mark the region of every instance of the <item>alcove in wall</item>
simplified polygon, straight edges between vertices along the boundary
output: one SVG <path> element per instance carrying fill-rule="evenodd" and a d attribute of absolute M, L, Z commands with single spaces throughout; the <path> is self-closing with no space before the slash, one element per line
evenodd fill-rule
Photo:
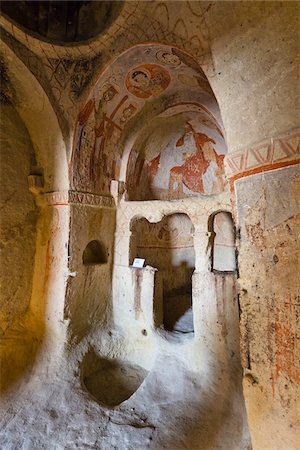
<path fill-rule="evenodd" d="M 164 217 L 159 223 L 149 223 L 147 219 L 143 218 L 136 219 L 132 222 L 131 229 L 132 232 L 130 246 L 130 263 L 132 263 L 135 257 L 145 258 L 145 264 L 154 267 L 158 269 L 156 280 L 162 285 L 162 294 L 160 299 L 156 299 L 154 306 L 154 316 L 157 316 L 156 312 L 162 307 L 163 312 L 161 323 L 155 323 L 159 326 L 163 326 L 168 332 L 189 333 L 193 333 L 192 290 L 192 276 L 195 265 L 195 256 L 193 239 L 194 227 L 189 217 L 185 214 L 180 213 L 176 213 Z"/>
<path fill-rule="evenodd" d="M 211 267 L 214 272 L 236 272 L 236 259 L 235 236 L 234 225 L 232 215 L 228 212 L 222 211 L 213 215 L 210 219 L 210 230 L 212 234 L 212 247 L 211 254 L 212 262 Z"/>
<path fill-rule="evenodd" d="M 84 265 L 95 265 L 106 264 L 108 260 L 107 251 L 105 247 L 101 242 L 97 240 L 93 240 L 88 243 L 83 253 L 82 259 Z"/>
<path fill-rule="evenodd" d="M 226 145 L 221 131 L 209 114 L 202 111 L 184 111 L 167 117 L 163 116 L 152 120 L 144 130 L 142 135 L 137 139 L 129 157 L 127 176 L 127 200 L 172 200 L 190 197 L 197 197 L 218 194 L 224 191 L 226 187 L 224 171 L 224 156 L 226 152 Z"/>

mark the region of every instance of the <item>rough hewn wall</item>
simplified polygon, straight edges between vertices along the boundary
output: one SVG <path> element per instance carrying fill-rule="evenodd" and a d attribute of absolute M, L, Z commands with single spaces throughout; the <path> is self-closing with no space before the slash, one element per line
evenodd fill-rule
<path fill-rule="evenodd" d="M 264 2 L 214 2 L 211 6 L 207 15 L 213 64 L 208 67 L 207 75 L 216 96 L 220 108 L 225 129 L 228 148 L 229 153 L 239 150 L 275 136 L 299 125 L 299 36 L 299 3 L 290 1 L 284 2 Z M 248 161 L 249 167 L 252 161 Z"/>
<path fill-rule="evenodd" d="M 92 329 L 98 329 L 102 327 L 105 321 L 107 310 L 111 309 L 111 291 L 113 263 L 113 254 L 115 219 L 115 209 L 111 208 L 107 209 L 90 206 L 73 205 L 71 211 L 72 215 L 70 224 L 71 234 L 69 248 L 70 257 L 69 264 L 72 275 L 69 279 L 67 299 L 65 309 L 65 315 L 70 321 L 70 337 L 76 341 L 80 340 L 83 336 L 91 332 Z M 88 243 L 96 239 L 102 244 L 107 256 L 107 262 L 102 264 L 83 264 L 83 253 Z"/>
<path fill-rule="evenodd" d="M 215 75 L 210 80 L 219 103 L 226 131 L 229 154 L 227 158 L 227 175 L 230 179 L 237 224 L 241 232 L 239 255 L 241 310 L 241 344 L 243 349 L 244 391 L 248 414 L 250 430 L 254 449 L 296 449 L 300 438 L 296 402 L 299 395 L 298 337 L 299 257 L 296 252 L 298 235 L 298 222 L 299 206 L 295 198 L 299 169 L 295 164 L 299 158 L 299 28 L 299 4 L 295 2 L 236 2 L 230 12 L 219 3 L 214 8 L 218 13 L 214 15 L 215 24 L 211 48 L 213 56 Z"/>
<path fill-rule="evenodd" d="M 299 394 L 300 372 L 299 296 L 300 292 L 299 270 L 300 254 L 299 250 L 300 214 L 300 198 L 299 194 L 300 174 L 299 166 L 295 166 L 252 176 L 237 181 L 237 209 L 241 233 L 239 250 L 241 326 L 241 344 L 243 365 L 245 369 L 244 388 L 250 423 L 253 431 L 253 441 L 256 448 L 278 448 L 282 445 L 289 449 L 297 449 L 299 418 L 297 411 L 297 399 Z M 266 427 L 258 426 L 262 419 Z"/>
<path fill-rule="evenodd" d="M 29 135 L 16 110 L 11 105 L 1 105 L 1 179 L 0 183 L 1 199 L 1 226 L 0 230 L 1 250 L 0 276 L 1 282 L 1 301 L 0 308 L 1 326 L 4 330 L 25 313 L 29 305 L 31 295 L 36 239 L 37 209 L 35 205 L 33 196 L 29 191 L 27 178 L 30 173 L 31 167 L 35 165 L 35 157 Z"/>

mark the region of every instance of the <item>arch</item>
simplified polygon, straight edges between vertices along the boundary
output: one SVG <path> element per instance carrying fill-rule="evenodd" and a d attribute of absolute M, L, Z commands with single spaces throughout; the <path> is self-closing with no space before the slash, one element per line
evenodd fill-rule
<path fill-rule="evenodd" d="M 134 132 L 134 123 L 146 120 L 155 111 L 156 115 L 175 103 L 192 101 L 195 97 L 199 99 L 200 103 L 211 105 L 211 98 L 213 94 L 207 79 L 197 61 L 185 52 L 176 47 L 160 43 L 146 43 L 136 45 L 126 50 L 108 66 L 101 73 L 78 116 L 75 132 L 70 167 L 70 174 L 71 184 L 73 189 L 107 195 L 110 194 L 110 183 L 112 179 L 121 180 L 124 173 L 123 160 L 123 146 L 121 142 L 124 135 L 132 136 Z M 180 84 L 181 92 L 175 87 Z"/>
<path fill-rule="evenodd" d="M 128 200 L 171 200 L 202 195 L 211 195 L 223 192 L 226 186 L 224 171 L 224 159 L 227 149 L 221 127 L 213 115 L 203 105 L 195 103 L 181 103 L 171 107 L 152 120 L 138 133 L 138 137 L 124 156 L 127 161 L 126 183 Z"/>
<path fill-rule="evenodd" d="M 104 33 L 118 17 L 122 9 L 123 5 L 121 1 L 109 2 L 111 1 L 93 2 L 87 3 L 81 0 L 65 2 L 50 1 L 45 2 L 39 1 L 23 5 L 21 2 L 15 1 L 4 2 L 1 6 L 1 12 L 15 25 L 27 34 L 32 35 L 43 41 L 61 45 L 65 44 L 80 43 L 90 40 Z"/>
<path fill-rule="evenodd" d="M 78 54 L 84 55 L 94 56 L 96 47 L 106 61 L 110 58 L 105 52 L 107 47 L 107 37 L 109 40 L 116 39 L 114 47 L 116 53 L 121 53 L 132 46 L 147 42 L 155 42 L 171 43 L 182 48 L 189 49 L 192 53 L 202 56 L 202 48 L 192 44 L 190 39 L 185 40 L 180 37 L 175 35 L 169 28 L 169 22 L 165 28 L 161 22 L 161 15 L 157 8 L 155 14 L 145 14 L 144 5 L 138 6 L 129 2 L 125 2 L 121 12 L 114 22 L 103 32 L 86 42 L 74 44 L 66 43 L 63 45 L 38 40 L 37 37 L 28 34 L 21 29 L 12 24 L 12 22 L 2 15 L 0 19 L 3 27 L 6 31 L 10 33 L 26 46 L 32 48 L 40 56 L 46 54 L 53 58 L 70 58 L 68 57 L 78 58 Z M 141 21 L 138 26 L 132 23 L 131 16 L 141 13 Z M 165 4 L 164 9 L 168 10 Z"/>
<path fill-rule="evenodd" d="M 35 227 L 35 237 L 32 267 L 28 268 L 31 285 L 27 309 L 5 329 L 5 338 L 1 353 L 1 376 L 6 383 L 3 388 L 6 389 L 11 383 L 17 383 L 23 372 L 34 365 L 42 364 L 43 351 L 39 352 L 43 342 L 45 347 L 52 339 L 44 340 L 45 335 L 49 335 L 64 333 L 63 314 L 67 267 L 68 263 L 67 248 L 69 228 L 69 212 L 68 207 L 61 207 L 45 208 L 45 203 L 40 201 L 42 196 L 38 195 L 36 202 L 40 207 L 37 213 L 37 223 Z M 47 95 L 36 79 L 7 45 L 3 44 L 3 63 L 6 69 L 7 77 L 11 95 L 7 100 L 15 109 L 26 129 L 33 148 L 32 152 L 33 156 L 31 162 L 26 168 L 27 172 L 23 177 L 30 176 L 22 185 L 24 202 L 28 197 L 28 188 L 35 194 L 44 192 L 65 191 L 69 189 L 67 158 L 65 145 L 60 127 Z M 44 184 L 31 186 L 31 182 L 38 178 L 43 174 Z M 11 183 L 18 182 L 12 178 Z M 37 354 L 42 357 L 36 359 Z M 24 231 L 20 229 L 21 236 Z M 26 218 L 31 218 L 29 213 Z M 15 301 L 20 301 L 19 296 Z M 32 196 L 30 201 L 34 203 Z M 22 252 L 19 257 L 23 257 Z"/>
<path fill-rule="evenodd" d="M 107 251 L 102 242 L 101 242 L 97 240 L 93 240 L 88 243 L 83 253 L 82 260 L 84 265 L 96 265 L 105 264 L 108 262 L 108 258 Z"/>
<path fill-rule="evenodd" d="M 44 190 L 49 192 L 61 190 L 68 190 L 69 186 L 68 166 L 66 148 L 61 129 L 59 125 L 57 117 L 45 92 L 35 77 L 9 47 L 3 42 L 3 50 L 4 60 L 8 70 L 10 82 L 13 87 L 15 100 L 14 104 L 29 133 L 35 152 L 38 165 L 43 168 L 44 184 Z"/>
<path fill-rule="evenodd" d="M 211 267 L 213 272 L 236 272 L 237 268 L 236 263 L 235 231 L 235 229 L 231 213 L 227 211 L 220 211 L 215 213 L 210 217 L 209 226 L 211 233 Z"/>

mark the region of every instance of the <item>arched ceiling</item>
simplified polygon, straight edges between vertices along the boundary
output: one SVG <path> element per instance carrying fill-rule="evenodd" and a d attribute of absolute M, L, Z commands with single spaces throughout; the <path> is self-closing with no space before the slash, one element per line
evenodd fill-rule
<path fill-rule="evenodd" d="M 46 192 L 68 190 L 69 186 L 66 146 L 57 118 L 48 97 L 43 89 L 36 79 L 26 67 L 6 45 L 2 44 L 7 56 L 6 60 L 7 65 L 2 66 L 5 72 L 5 80 L 4 92 L 5 100 L 12 103 L 23 121 L 28 131 L 36 154 L 38 166 L 42 168 L 44 180 L 44 188 Z"/>
<path fill-rule="evenodd" d="M 224 143 L 221 120 L 216 100 L 206 77 L 196 60 L 180 49 L 162 44 L 140 44 L 126 51 L 102 72 L 80 113 L 77 121 L 71 165 L 71 177 L 73 181 L 73 187 L 77 189 L 109 193 L 110 178 L 119 179 L 122 159 L 126 166 L 133 142 L 155 116 L 160 124 L 171 122 L 171 115 L 181 121 L 181 127 L 184 128 L 184 121 L 188 120 L 202 122 L 202 127 L 209 129 L 214 136 L 219 136 Z M 124 136 L 129 137 L 130 145 Z M 195 123 L 193 127 L 197 131 Z"/>
<path fill-rule="evenodd" d="M 126 164 L 133 146 L 129 146 L 124 136 L 134 137 L 140 141 L 150 132 L 145 129 L 153 119 L 152 129 L 166 134 L 165 138 L 170 140 L 169 130 L 171 122 L 177 123 L 177 133 L 184 130 L 185 124 L 188 120 L 195 131 L 200 133 L 199 122 L 202 134 L 207 129 L 215 143 L 221 139 L 219 152 L 224 153 L 226 147 L 224 141 L 217 102 L 202 69 L 191 56 L 175 47 L 159 44 L 142 44 L 129 49 L 104 70 L 95 84 L 86 103 L 79 114 L 76 128 L 71 166 L 71 176 L 74 188 L 94 192 L 109 192 L 111 178 L 120 179 L 121 163 Z M 150 147 L 147 161 L 158 151 Z"/>
<path fill-rule="evenodd" d="M 149 161 L 156 157 L 166 148 L 170 141 L 175 139 L 176 141 L 186 133 L 186 124 L 189 123 L 196 132 L 200 132 L 208 134 L 213 138 L 216 143 L 216 148 L 219 154 L 225 154 L 226 150 L 224 143 L 224 137 L 222 132 L 215 119 L 211 116 L 209 112 L 200 109 L 200 106 L 196 106 L 192 104 L 186 104 L 184 105 L 177 105 L 168 109 L 153 119 L 142 129 L 134 143 L 131 149 L 136 152 L 143 158 Z M 180 110 L 181 106 L 185 107 Z"/>
<path fill-rule="evenodd" d="M 112 118 L 122 129 L 126 122 L 140 111 L 147 101 L 159 98 L 167 98 L 179 96 L 184 92 L 187 100 L 197 100 L 204 104 L 209 103 L 214 96 L 206 77 L 197 62 L 185 52 L 170 46 L 155 44 L 145 44 L 136 46 L 125 52 L 110 65 L 106 69 L 102 74 L 95 85 L 89 99 L 97 109 L 105 106 L 105 115 Z"/>

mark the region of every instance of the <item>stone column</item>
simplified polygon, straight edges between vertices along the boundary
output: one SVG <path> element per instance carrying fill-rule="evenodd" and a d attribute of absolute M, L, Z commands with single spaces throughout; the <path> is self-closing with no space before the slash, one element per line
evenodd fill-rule
<path fill-rule="evenodd" d="M 192 277 L 192 291 L 193 305 L 194 329 L 195 337 L 210 342 L 214 327 L 211 325 L 216 323 L 217 299 L 215 294 L 214 275 L 211 271 L 211 249 L 209 245 L 210 232 L 208 230 L 208 216 L 205 222 L 200 226 L 195 227 L 194 236 L 194 246 L 197 250 L 195 253 L 196 257 L 194 273 Z"/>
<path fill-rule="evenodd" d="M 37 196 L 36 200 L 40 208 L 34 272 L 32 298 L 30 309 L 35 319 L 41 323 L 41 327 L 45 329 L 45 334 L 46 344 L 50 344 L 54 346 L 60 346 L 64 343 L 66 330 L 66 324 L 64 321 L 64 313 L 66 286 L 68 275 L 68 250 L 69 228 L 69 215 L 70 211 L 68 201 L 68 193 L 63 191 Z"/>

